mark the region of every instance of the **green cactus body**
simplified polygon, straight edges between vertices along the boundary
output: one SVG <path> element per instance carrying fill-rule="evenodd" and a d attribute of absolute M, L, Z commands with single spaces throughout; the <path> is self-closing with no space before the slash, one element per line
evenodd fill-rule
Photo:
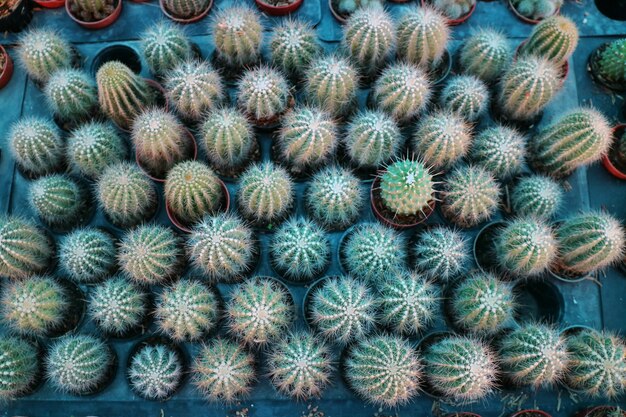
<path fill-rule="evenodd" d="M 19 217 L 0 215 L 0 275 L 11 278 L 22 279 L 34 274 L 43 272 L 49 265 L 54 252 L 54 243 L 44 232 L 30 220 L 23 219 Z"/>
<path fill-rule="evenodd" d="M 450 19 L 456 20 L 461 18 L 469 14 L 476 4 L 476 0 L 433 0 L 434 7 L 440 10 Z"/>
<path fill-rule="evenodd" d="M 450 36 L 450 30 L 448 26 L 446 17 L 440 11 L 428 6 L 426 7 L 412 8 L 400 19 L 397 29 L 397 36 L 398 40 L 397 53 L 398 57 L 408 62 L 419 66 L 427 70 L 436 65 L 440 62 L 445 52 Z"/>
<path fill-rule="evenodd" d="M 270 223 L 278 220 L 283 216 L 287 214 L 293 203 L 294 195 L 294 188 L 293 183 L 286 170 L 270 162 L 264 162 L 266 163 L 256 164 L 247 169 L 240 179 L 240 186 L 238 192 L 238 199 L 239 207 L 244 217 L 260 222 Z"/>
<path fill-rule="evenodd" d="M 68 160 L 77 172 L 91 178 L 96 178 L 100 176 L 105 169 L 110 165 L 122 162 L 128 157 L 128 148 L 113 126 L 109 123 L 104 123 L 95 121 L 85 124 L 74 130 L 68 138 L 67 155 Z"/>
<path fill-rule="evenodd" d="M 561 63 L 568 60 L 575 50 L 578 42 L 578 30 L 574 22 L 565 16 L 552 16 L 542 21 L 534 27 L 528 39 L 520 48 L 520 53 L 538 55 L 557 63 Z"/>
<path fill-rule="evenodd" d="M 47 82 L 51 75 L 57 70 L 71 67 L 73 55 L 72 48 L 69 42 L 53 30 L 41 28 L 28 31 L 19 38 L 18 49 L 18 56 L 21 63 L 30 78 L 35 81 L 43 84 Z"/>
<path fill-rule="evenodd" d="M 84 188 L 68 176 L 60 174 L 53 174 L 48 176 L 42 177 L 32 182 L 29 188 L 29 201 L 30 205 L 39 218 L 51 225 L 59 226 L 61 225 L 68 226 L 80 221 L 83 214 L 87 207 L 87 197 Z"/>
<path fill-rule="evenodd" d="M 164 82 L 164 86 L 167 92 L 167 97 L 182 117 L 188 119 L 195 121 L 199 121 L 205 113 L 214 109 L 224 100 L 225 94 L 225 90 L 220 75 L 207 62 L 193 61 L 187 61 L 179 64 L 167 73 Z"/>
<path fill-rule="evenodd" d="M 434 188 L 435 182 L 429 170 L 425 165 L 418 161 L 404 159 L 406 160 L 399 160 L 389 165 L 380 177 L 380 196 L 385 207 L 391 210 L 395 215 L 404 216 L 415 216 L 419 214 L 425 216 L 432 210 L 431 205 L 434 200 Z"/>
<path fill-rule="evenodd" d="M 78 283 L 88 283 L 98 281 L 108 276 L 116 267 L 116 250 L 114 238 L 110 234 L 95 228 L 86 228 L 74 231 L 64 237 L 59 246 L 59 261 L 61 266 L 69 278 Z"/>
<path fill-rule="evenodd" d="M 314 104 L 319 106 L 333 115 L 338 117 L 343 116 L 354 108 L 356 101 L 356 94 L 358 86 L 357 72 L 346 59 L 335 55 L 321 56 L 312 61 L 305 75 L 306 84 L 305 86 L 308 99 Z"/>
<path fill-rule="evenodd" d="M 515 8 L 521 15 L 534 20 L 541 20 L 552 15 L 556 14 L 559 9 L 563 4 L 563 0 L 512 0 L 512 3 Z"/>
<path fill-rule="evenodd" d="M 487 87 L 484 82 L 475 76 L 467 75 L 459 75 L 451 78 L 444 89 L 441 96 L 441 103 L 443 107 L 459 115 L 469 121 L 475 121 L 481 117 L 488 108 L 489 98 L 489 92 Z"/>
<path fill-rule="evenodd" d="M 469 153 L 470 158 L 473 162 L 489 171 L 498 179 L 508 179 L 520 173 L 524 167 L 526 155 L 526 138 L 516 130 L 502 125 L 499 125 L 482 130 L 474 139 Z"/>
<path fill-rule="evenodd" d="M 0 376 L 0 400 L 5 401 L 13 400 L 18 397 L 27 393 L 37 381 L 40 366 L 39 353 L 33 345 L 25 340 L 14 336 L 4 336 L 0 338 Z"/>
<path fill-rule="evenodd" d="M 322 53 L 322 49 L 317 40 L 317 36 L 314 29 L 308 22 L 288 19 L 283 21 L 274 28 L 270 44 L 271 57 L 273 64 L 278 66 L 281 70 L 287 74 L 294 75 L 302 75 L 312 60 Z"/>
<path fill-rule="evenodd" d="M 375 101 L 378 107 L 390 115 L 399 122 L 407 121 L 419 115 L 426 107 L 429 101 L 432 92 L 430 83 L 426 74 L 422 69 L 411 64 L 398 63 L 390 66 L 385 69 L 375 83 L 373 92 Z"/>
<path fill-rule="evenodd" d="M 550 219 L 558 210 L 564 198 L 564 191 L 560 184 L 551 178 L 540 175 L 533 175 L 523 178 L 514 186 L 510 197 L 511 201 L 511 206 L 514 213 L 520 216 L 534 216 L 541 219 Z"/>
<path fill-rule="evenodd" d="M 89 314 L 97 324 L 99 328 L 107 334 L 118 336 L 141 327 L 148 312 L 148 295 L 136 286 L 120 276 L 116 276 L 94 287 L 90 295 L 88 307 Z"/>
<path fill-rule="evenodd" d="M 626 39 L 618 39 L 608 43 L 604 49 L 599 50 L 596 68 L 597 74 L 608 83 L 615 85 L 622 85 L 626 84 Z"/>
<path fill-rule="evenodd" d="M 243 165 L 251 159 L 251 155 L 256 146 L 256 140 L 251 126 L 247 119 L 235 109 L 227 107 L 216 109 L 209 112 L 202 127 L 202 132 L 203 142 L 209 161 L 215 166 L 224 169 L 233 169 Z"/>
<path fill-rule="evenodd" d="M 460 116 L 449 111 L 442 111 L 422 118 L 418 125 L 417 129 L 412 140 L 413 149 L 423 158 L 426 163 L 431 165 L 436 168 L 444 169 L 449 167 L 455 162 L 467 154 L 472 140 L 472 133 L 471 126 Z"/>
<path fill-rule="evenodd" d="M 212 24 L 213 39 L 218 56 L 230 66 L 235 67 L 242 67 L 253 64 L 259 59 L 261 46 L 263 38 L 263 28 L 258 14 L 248 7 L 240 6 L 226 8 L 219 12 L 215 17 Z"/>
<path fill-rule="evenodd" d="M 163 2 L 167 11 L 175 16 L 175 17 L 183 19 L 188 19 L 199 16 L 207 10 L 213 3 L 209 0 L 164 0 Z"/>
<path fill-rule="evenodd" d="M 393 119 L 380 111 L 375 111 L 365 110 L 353 118 L 348 127 L 348 131 L 345 140 L 348 155 L 355 166 L 369 168 L 375 168 L 386 163 L 395 157 L 398 153 L 404 141 L 399 128 Z"/>
<path fill-rule="evenodd" d="M 512 52 L 507 39 L 502 33 L 491 29 L 480 29 L 472 34 L 462 45 L 460 51 L 460 63 L 465 73 L 478 77 L 487 83 L 491 83 L 495 81 L 503 74 L 510 64 L 512 57 Z"/>
<path fill-rule="evenodd" d="M 190 58 L 192 54 L 191 44 L 189 40 L 182 30 L 173 24 L 163 21 L 149 27 L 142 35 L 141 47 L 143 55 L 151 72 L 158 75 L 163 75 L 177 66 Z M 166 7 L 171 0 L 165 0 Z M 202 0 L 192 0 L 201 4 Z"/>
<path fill-rule="evenodd" d="M 68 68 L 56 70 L 51 76 L 45 87 L 45 93 L 48 104 L 54 114 L 63 120 L 82 120 L 88 118 L 94 111 L 98 103 L 97 92 L 95 84 L 85 71 Z"/>
<path fill-rule="evenodd" d="M 115 9 L 116 2 L 115 4 L 113 0 L 69 0 L 68 5 L 72 14 L 77 17 L 86 22 L 92 22 L 101 20 L 111 15 Z"/>
<path fill-rule="evenodd" d="M 364 72 L 371 74 L 383 65 L 387 58 L 390 57 L 395 47 L 396 40 L 394 24 L 391 18 L 383 8 L 370 7 L 357 9 L 348 19 L 344 29 L 343 44 L 349 55 Z"/>
<path fill-rule="evenodd" d="M 237 100 L 238 106 L 256 125 L 264 125 L 276 122 L 287 109 L 291 100 L 288 83 L 284 76 L 279 72 L 267 66 L 261 66 L 246 71 L 239 82 Z"/>
<path fill-rule="evenodd" d="M 173 349 L 163 344 L 149 345 L 141 347 L 132 358 L 128 371 L 129 382 L 135 392 L 139 392 L 142 397 L 154 400 L 165 400 L 175 392 L 180 385 L 183 377 L 183 368 L 182 359 L 178 353 Z"/>
<path fill-rule="evenodd" d="M 11 155 L 18 165 L 24 170 L 34 175 L 42 175 L 51 173 L 57 171 L 63 163 L 65 146 L 58 129 L 52 122 L 41 118 L 28 117 L 20 119 L 12 125 L 8 136 L 9 148 Z"/>
<path fill-rule="evenodd" d="M 418 270 L 429 278 L 447 282 L 465 272 L 468 266 L 470 249 L 468 240 L 459 232 L 445 227 L 435 227 L 431 229 L 427 229 L 420 234 L 419 238 L 413 247 L 415 258 L 415 265 Z"/>

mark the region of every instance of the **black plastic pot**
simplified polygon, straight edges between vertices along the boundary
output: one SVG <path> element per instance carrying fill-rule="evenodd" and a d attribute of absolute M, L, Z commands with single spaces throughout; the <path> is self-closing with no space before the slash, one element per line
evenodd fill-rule
<path fill-rule="evenodd" d="M 3 17 L 0 17 L 0 32 L 18 32 L 25 28 L 28 25 L 32 18 L 32 4 L 30 0 L 20 0 L 19 4 L 11 11 Z"/>
<path fill-rule="evenodd" d="M 603 44 L 597 48 L 589 55 L 587 63 L 587 70 L 591 77 L 594 82 L 605 88 L 609 90 L 621 92 L 622 91 L 626 91 L 626 83 L 616 83 L 610 80 L 605 79 L 601 74 L 599 70 L 599 60 L 603 52 L 608 46 L 610 42 L 608 42 Z"/>

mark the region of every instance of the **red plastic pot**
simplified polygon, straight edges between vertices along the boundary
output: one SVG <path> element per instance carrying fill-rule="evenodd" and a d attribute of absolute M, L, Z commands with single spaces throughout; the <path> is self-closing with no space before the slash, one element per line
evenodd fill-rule
<path fill-rule="evenodd" d="M 522 410 L 515 413 L 510 416 L 513 417 L 525 417 L 524 415 L 525 413 L 529 413 L 533 414 L 537 416 L 546 417 L 552 417 L 551 415 L 541 410 L 533 409 L 525 409 L 527 410 Z"/>
<path fill-rule="evenodd" d="M 456 19 L 451 19 L 447 18 L 447 21 L 450 26 L 456 26 L 461 24 L 468 20 L 469 18 L 473 13 L 476 7 L 476 3 L 475 2 L 472 6 L 472 7 L 468 13 L 460 18 Z M 421 4 L 423 8 L 425 5 L 430 4 L 430 2 L 426 0 L 421 0 Z"/>
<path fill-rule="evenodd" d="M 372 182 L 370 189 L 370 201 L 372 210 L 377 218 L 382 222 L 387 225 L 393 228 L 401 230 L 417 226 L 418 224 L 422 223 L 427 220 L 434 210 L 435 200 L 431 200 L 429 210 L 424 216 L 420 217 L 415 221 L 411 223 L 398 223 L 393 220 L 386 217 L 381 212 L 377 204 L 379 200 L 375 195 L 375 191 L 379 189 L 380 181 L 380 174 Z"/>
<path fill-rule="evenodd" d="M 334 0 L 328 0 L 328 2 L 329 8 L 332 14 L 335 18 L 337 20 L 342 24 L 345 24 L 347 21 L 347 19 L 341 16 L 334 8 L 332 2 Z"/>
<path fill-rule="evenodd" d="M 533 24 L 537 24 L 541 22 L 541 21 L 546 18 L 540 19 L 538 20 L 529 18 L 519 13 L 513 5 L 511 0 L 508 1 L 510 8 L 517 17 L 522 21 L 526 23 Z M 553 15 L 558 15 L 560 11 L 560 8 L 558 8 Z"/>
<path fill-rule="evenodd" d="M 610 158 L 611 150 L 602 158 L 602 163 L 605 169 L 615 177 L 621 180 L 626 180 L 626 173 L 617 168 Z M 617 124 L 613 129 L 613 138 L 617 139 L 621 133 L 622 135 L 626 130 L 626 124 Z"/>
<path fill-rule="evenodd" d="M 159 0 L 159 4 L 162 11 L 168 18 L 179 23 L 184 24 L 188 24 L 196 22 L 204 18 L 208 14 L 212 7 L 214 2 L 211 0 L 208 6 L 203 12 L 196 16 L 189 18 L 180 18 L 173 15 L 167 10 L 164 4 L 164 0 Z"/>
<path fill-rule="evenodd" d="M 122 5 L 123 1 L 119 0 L 112 14 L 102 19 L 97 21 L 89 22 L 83 21 L 76 17 L 72 14 L 70 9 L 69 2 L 71 0 L 66 0 L 65 4 L 65 8 L 67 13 L 71 19 L 84 28 L 93 30 L 100 29 L 107 27 L 113 24 L 119 17 L 121 13 L 122 9 Z"/>
<path fill-rule="evenodd" d="M 4 55 L 6 60 L 4 67 L 0 75 L 0 89 L 7 85 L 10 80 L 12 76 L 14 67 L 12 59 L 4 47 L 0 44 L 0 54 Z"/>
<path fill-rule="evenodd" d="M 264 12 L 272 16 L 283 16 L 291 13 L 298 9 L 302 4 L 304 0 L 296 0 L 291 4 L 284 6 L 274 6 L 264 2 L 261 0 L 255 0 L 257 7 Z"/>
<path fill-rule="evenodd" d="M 615 406 L 604 405 L 600 406 L 597 406 L 588 408 L 581 410 L 575 414 L 575 417 L 586 417 L 591 416 L 596 412 L 600 411 L 600 412 L 604 411 L 605 412 L 615 411 L 617 407 Z M 622 410 L 622 415 L 626 416 L 626 410 Z"/>
<path fill-rule="evenodd" d="M 182 231 L 186 233 L 191 233 L 191 228 L 179 221 L 176 216 L 171 210 L 168 205 L 166 200 L 165 204 L 166 212 L 169 219 L 175 227 Z M 228 189 L 223 181 L 219 180 L 222 190 L 224 194 L 225 202 L 225 206 L 219 211 L 224 212 L 228 212 L 230 205 L 230 195 Z"/>
<path fill-rule="evenodd" d="M 37 6 L 48 9 L 54 9 L 59 8 L 64 6 L 65 2 L 65 0 L 33 0 L 33 1 Z"/>
<path fill-rule="evenodd" d="M 158 182 L 163 183 L 165 182 L 165 178 L 160 178 L 152 176 L 148 171 L 148 170 L 143 167 L 136 153 L 135 154 L 135 159 L 136 163 L 145 175 L 154 181 Z M 189 130 L 185 128 L 184 130 L 186 135 L 187 135 L 191 142 L 193 147 L 193 160 L 195 161 L 197 158 L 197 153 L 198 149 L 197 147 L 197 143 L 193 135 Z"/>

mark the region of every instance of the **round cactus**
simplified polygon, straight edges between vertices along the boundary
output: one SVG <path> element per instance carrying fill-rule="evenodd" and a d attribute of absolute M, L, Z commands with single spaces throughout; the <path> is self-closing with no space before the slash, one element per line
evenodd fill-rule
<path fill-rule="evenodd" d="M 399 22 L 397 29 L 397 54 L 399 58 L 428 70 L 439 63 L 444 55 L 450 36 L 450 30 L 448 26 L 446 17 L 439 11 L 429 6 L 425 7 L 415 7 L 406 12 Z"/>
<path fill-rule="evenodd" d="M 240 179 L 238 194 L 238 199 L 239 207 L 245 217 L 260 222 L 265 222 L 270 223 L 278 220 L 288 212 L 292 205 L 294 198 L 294 188 L 293 183 L 287 172 L 282 168 L 270 162 L 264 162 L 266 163 L 256 164 L 247 169 Z"/>
<path fill-rule="evenodd" d="M 227 107 L 216 109 L 210 112 L 201 128 L 202 132 L 203 142 L 209 161 L 215 166 L 221 169 L 233 169 L 241 166 L 251 159 L 251 155 L 256 146 L 256 140 L 251 126 L 247 119 L 235 109 Z"/>
<path fill-rule="evenodd" d="M 270 45 L 271 57 L 273 64 L 278 66 L 284 73 L 292 75 L 302 75 L 305 69 L 315 57 L 321 54 L 322 49 L 317 40 L 317 36 L 314 29 L 309 23 L 304 21 L 287 19 L 281 22 L 274 27 Z"/>
<path fill-rule="evenodd" d="M 459 166 L 448 176 L 442 196 L 443 200 L 442 209 L 443 213 L 458 226 L 465 227 L 472 227 L 482 222 L 489 220 L 496 211 L 499 204 L 500 187 L 491 173 L 478 166 Z"/>
<path fill-rule="evenodd" d="M 77 172 L 91 178 L 98 178 L 107 166 L 122 162 L 128 157 L 128 149 L 125 143 L 110 123 L 92 121 L 81 126 L 72 132 L 68 139 L 67 152 L 67 157 L 69 162 Z"/>
<path fill-rule="evenodd" d="M 395 157 L 398 153 L 404 141 L 399 128 L 393 119 L 379 111 L 375 111 L 365 110 L 353 118 L 349 125 L 345 140 L 348 155 L 353 164 L 359 167 L 376 168 L 386 163 Z"/>
<path fill-rule="evenodd" d="M 512 0 L 511 3 L 517 12 L 526 17 L 533 20 L 541 20 L 557 13 L 559 9 L 563 4 L 563 0 Z"/>
<path fill-rule="evenodd" d="M 362 338 L 371 331 L 376 322 L 376 312 L 377 302 L 371 290 L 367 285 L 348 276 L 326 278 L 319 286 L 314 288 L 306 301 L 309 318 L 315 329 L 321 336 L 334 342 L 345 344 Z"/>
<path fill-rule="evenodd" d="M 520 216 L 533 216 L 543 219 L 550 219 L 558 211 L 564 197 L 564 191 L 560 184 L 551 178 L 539 175 L 532 175 L 527 177 L 522 178 L 518 183 L 514 185 L 510 196 L 512 209 L 514 213 Z"/>
<path fill-rule="evenodd" d="M 263 28 L 258 14 L 248 7 L 242 6 L 232 6 L 217 13 L 212 24 L 213 39 L 218 57 L 224 61 L 227 65 L 234 67 L 242 67 L 253 64 L 259 59 L 261 46 L 263 38 Z"/>
<path fill-rule="evenodd" d="M 307 400 L 313 398 L 319 398 L 325 387 L 329 384 L 331 374 L 334 370 L 332 363 L 332 355 L 329 347 L 325 342 L 318 339 L 312 334 L 301 331 L 287 333 L 273 344 L 267 360 L 270 381 L 279 392 L 293 398 L 300 400 Z"/>
<path fill-rule="evenodd" d="M 394 24 L 390 15 L 381 7 L 358 8 L 347 20 L 343 33 L 343 45 L 350 56 L 364 72 L 371 74 L 381 67 L 392 54 L 395 47 L 396 40 Z"/>
<path fill-rule="evenodd" d="M 8 136 L 9 148 L 12 157 L 16 162 L 19 167 L 33 175 L 43 175 L 57 171 L 62 166 L 65 146 L 58 129 L 52 122 L 41 118 L 27 117 L 29 118 L 22 118 L 12 125 Z"/>
<path fill-rule="evenodd" d="M 455 162 L 467 154 L 472 140 L 472 130 L 470 125 L 460 116 L 449 111 L 442 111 L 427 116 L 421 119 L 414 134 L 412 141 L 412 146 L 416 153 L 422 157 L 426 163 L 431 165 L 436 168 L 444 169 L 449 167 Z"/>
<path fill-rule="evenodd" d="M 219 311 L 219 300 L 214 290 L 197 281 L 191 280 L 182 280 L 169 287 L 165 288 L 158 298 L 154 314 L 160 330 L 176 341 L 180 342 L 197 340 L 217 326 Z"/>
<path fill-rule="evenodd" d="M 378 107 L 390 115 L 399 122 L 407 121 L 417 116 L 426 108 L 432 93 L 431 86 L 427 76 L 425 72 L 412 64 L 398 63 L 389 66 L 382 73 L 375 83 L 373 92 L 375 101 Z"/>
<path fill-rule="evenodd" d="M 360 395 L 368 401 L 381 406 L 394 407 L 405 404 L 417 395 L 422 375 L 422 366 L 418 355 L 407 340 L 394 336 L 386 336 L 382 335 L 361 341 L 350 350 L 345 361 L 345 374 L 350 386 Z"/>
<path fill-rule="evenodd" d="M 356 94 L 358 86 L 357 72 L 346 59 L 335 55 L 329 55 L 327 56 L 322 56 L 312 61 L 305 75 L 307 97 L 314 104 L 319 106 L 330 113 L 334 116 L 343 116 L 354 108 L 356 101 Z"/>
<path fill-rule="evenodd" d="M 532 31 L 526 42 L 521 45 L 520 50 L 520 54 L 528 54 L 537 55 L 557 63 L 566 62 L 574 52 L 578 42 L 578 30 L 575 23 L 565 16 L 552 16 L 547 18 L 535 26 Z"/>
<path fill-rule="evenodd" d="M 35 225 L 32 221 L 13 216 L 0 215 L 0 275 L 18 279 L 25 278 L 31 275 L 42 272 L 49 267 L 51 259 L 54 254 L 54 243 L 42 229 Z"/>
<path fill-rule="evenodd" d="M 380 177 L 380 197 L 384 206 L 393 212 L 394 216 L 416 216 L 420 215 L 425 216 L 432 210 L 431 205 L 434 200 L 434 190 L 435 182 L 428 168 L 418 161 L 405 159 L 399 160 L 389 165 Z"/>
<path fill-rule="evenodd" d="M 626 84 L 626 72 L 625 68 L 626 58 L 626 39 L 619 39 L 608 42 L 595 51 L 590 62 L 593 74 L 601 80 L 605 84 L 616 89 L 623 89 Z"/>
<path fill-rule="evenodd" d="M 139 393 L 142 397 L 153 400 L 162 400 L 166 399 L 175 392 L 182 382 L 183 374 L 183 370 L 182 359 L 177 351 L 164 344 L 156 344 L 154 345 L 146 345 L 139 349 L 132 358 L 128 370 L 129 383 L 135 392 Z"/>
<path fill-rule="evenodd" d="M 164 82 L 164 86 L 167 92 L 167 97 L 174 106 L 180 115 L 184 118 L 196 121 L 200 120 L 206 112 L 214 109 L 221 103 L 225 96 L 225 90 L 219 74 L 206 62 L 194 61 L 187 61 L 179 64 L 166 74 Z"/>
<path fill-rule="evenodd" d="M 88 309 L 90 315 L 97 324 L 99 328 L 107 334 L 117 336 L 121 336 L 132 330 L 139 328 L 142 324 L 148 312 L 148 295 L 143 291 L 122 277 L 117 276 L 95 286 L 90 294 Z"/>
<path fill-rule="evenodd" d="M 284 76 L 279 72 L 267 66 L 261 66 L 248 70 L 244 73 L 238 85 L 238 90 L 237 103 L 242 112 L 256 124 L 261 126 L 270 125 L 276 122 L 287 109 L 291 100 L 288 83 Z"/>
<path fill-rule="evenodd" d="M 29 77 L 35 81 L 41 83 L 46 83 L 54 72 L 60 69 L 72 67 L 73 52 L 72 47 L 68 41 L 61 36 L 55 31 L 50 29 L 40 28 L 26 32 L 19 38 L 18 47 L 18 56 L 21 63 Z"/>
<path fill-rule="evenodd" d="M 29 187 L 29 203 L 36 215 L 48 224 L 56 226 L 69 226 L 79 221 L 87 208 L 87 197 L 84 188 L 68 176 L 59 174 L 53 174 L 38 179 L 32 182 Z"/>
<path fill-rule="evenodd" d="M 476 4 L 476 0 L 433 0 L 434 7 L 440 10 L 450 19 L 459 19 L 469 14 Z"/>
<path fill-rule="evenodd" d="M 190 58 L 192 54 L 192 50 L 190 41 L 181 29 L 173 24 L 162 21 L 148 27 L 141 37 L 141 46 L 143 55 L 151 72 L 158 75 L 163 75 L 177 66 Z M 168 6 L 168 1 L 165 1 L 165 5 Z M 194 0 L 199 2 L 201 0 Z"/>
<path fill-rule="evenodd" d="M 431 229 L 427 229 L 420 234 L 418 239 L 413 247 L 415 259 L 415 265 L 417 269 L 431 279 L 437 279 L 446 282 L 466 271 L 469 260 L 470 249 L 468 240 L 459 232 L 445 227 L 438 226 Z"/>
<path fill-rule="evenodd" d="M 180 19 L 190 19 L 201 15 L 210 8 L 213 3 L 209 0 L 163 0 L 163 4 L 166 10 L 171 14 Z"/>
<path fill-rule="evenodd" d="M 502 33 L 491 29 L 480 29 L 472 34 L 462 45 L 460 51 L 460 64 L 465 73 L 478 77 L 488 83 L 494 82 L 503 74 L 510 64 L 512 57 L 512 52 L 507 39 Z"/>
<path fill-rule="evenodd" d="M 54 114 L 63 120 L 83 120 L 91 116 L 98 104 L 97 92 L 95 85 L 90 76 L 85 71 L 68 68 L 64 68 L 56 71 L 52 74 L 44 90 L 47 102 Z"/>
<path fill-rule="evenodd" d="M 475 137 L 470 150 L 470 159 L 476 164 L 491 172 L 497 179 L 508 179 L 520 173 L 524 167 L 526 154 L 526 138 L 516 130 L 505 126 L 498 125 L 493 127 L 488 128 L 482 131 Z"/>
<path fill-rule="evenodd" d="M 0 374 L 2 377 L 0 380 L 0 400 L 5 401 L 13 400 L 20 396 L 25 394 L 36 384 L 40 366 L 39 352 L 32 344 L 21 338 L 12 336 L 4 336 L 0 338 Z"/>
<path fill-rule="evenodd" d="M 61 242 L 59 248 L 59 261 L 62 268 L 69 278 L 78 283 L 89 283 L 98 281 L 108 276 L 116 268 L 116 251 L 115 242 L 113 236 L 108 233 L 98 229 L 90 227 L 74 231 L 64 237 Z"/>
<path fill-rule="evenodd" d="M 475 76 L 467 75 L 460 75 L 450 78 L 442 92 L 440 100 L 443 107 L 459 115 L 469 121 L 475 121 L 481 117 L 488 108 L 489 98 L 489 92 L 487 87 L 484 82 Z"/>
<path fill-rule="evenodd" d="M 252 230 L 245 225 L 238 217 L 230 214 L 219 214 L 212 217 L 207 216 L 199 223 L 195 225 L 187 241 L 188 254 L 192 262 L 213 281 L 230 282 L 238 280 L 254 266 L 252 264 L 256 250 Z"/>

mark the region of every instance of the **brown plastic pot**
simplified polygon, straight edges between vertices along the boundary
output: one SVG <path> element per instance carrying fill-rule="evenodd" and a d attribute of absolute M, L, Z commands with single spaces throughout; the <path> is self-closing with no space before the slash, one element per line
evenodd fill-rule
<path fill-rule="evenodd" d="M 552 417 L 551 415 L 544 411 L 535 409 L 527 409 L 516 412 L 509 417 L 526 417 L 525 414 L 529 412 L 529 416 L 536 417 Z"/>
<path fill-rule="evenodd" d="M 382 201 L 380 197 L 380 174 L 372 182 L 370 189 L 370 196 L 371 208 L 376 217 L 385 224 L 399 230 L 414 227 L 427 220 L 434 210 L 435 205 L 435 201 L 434 199 L 429 202 L 429 209 L 421 216 L 416 216 L 415 220 L 400 221 L 386 217 L 383 212 L 384 209 Z"/>
<path fill-rule="evenodd" d="M 33 0 L 33 1 L 37 6 L 48 9 L 54 9 L 59 8 L 64 6 L 65 2 L 65 0 Z"/>
<path fill-rule="evenodd" d="M 542 19 L 532 19 L 525 16 L 518 12 L 511 0 L 508 1 L 510 8 L 516 16 L 517 18 L 526 23 L 533 24 L 537 24 L 539 23 L 546 18 L 551 16 L 548 16 Z M 558 15 L 560 12 L 560 8 L 558 8 L 553 15 Z"/>
<path fill-rule="evenodd" d="M 147 169 L 143 167 L 138 157 L 137 153 L 135 153 L 135 159 L 136 163 L 145 175 L 147 176 L 152 180 L 157 182 L 164 183 L 165 182 L 165 178 L 156 177 L 151 174 Z M 197 154 L 198 150 L 197 143 L 193 135 L 187 128 L 183 128 L 186 136 L 188 137 L 191 142 L 193 151 L 192 156 L 192 160 L 197 160 Z"/>
<path fill-rule="evenodd" d="M 165 202 L 166 214 L 173 225 L 177 228 L 183 232 L 187 233 L 191 233 L 191 229 L 188 225 L 181 222 L 172 211 L 166 201 Z M 227 212 L 230 207 L 230 195 L 228 189 L 225 184 L 222 180 L 218 179 L 220 183 L 223 193 L 225 201 L 224 205 L 218 210 L 221 212 Z"/>
<path fill-rule="evenodd" d="M 296 0 L 292 3 L 288 5 L 282 6 L 274 6 L 267 3 L 261 0 L 255 0 L 257 7 L 262 11 L 272 16 L 283 16 L 291 13 L 298 9 L 302 4 L 304 0 Z"/>
<path fill-rule="evenodd" d="M 196 22 L 204 18 L 208 14 L 212 7 L 214 2 L 211 0 L 209 4 L 205 10 L 198 15 L 190 18 L 183 18 L 177 17 L 170 13 L 166 8 L 164 4 L 164 0 L 159 0 L 159 4 L 162 11 L 164 15 L 165 15 L 170 19 L 179 23 L 184 24 L 188 24 Z"/>
<path fill-rule="evenodd" d="M 97 21 L 87 22 L 80 19 L 74 16 L 71 12 L 69 4 L 70 0 L 66 0 L 65 4 L 65 8 L 67 13 L 71 19 L 84 28 L 93 30 L 100 29 L 107 27 L 113 24 L 119 17 L 121 13 L 122 9 L 122 5 L 123 1 L 119 0 L 113 12 L 108 16 L 102 19 Z"/>
<path fill-rule="evenodd" d="M 6 60 L 4 67 L 0 75 L 0 89 L 6 86 L 12 77 L 13 72 L 14 68 L 13 60 L 12 59 L 4 47 L 0 44 L 0 54 L 4 55 Z"/>
<path fill-rule="evenodd" d="M 626 180 L 626 171 L 618 167 L 614 155 L 612 155 L 613 148 L 611 148 L 607 154 L 602 158 L 602 164 L 607 171 L 615 177 L 621 180 Z M 613 136 L 614 140 L 617 140 L 621 134 L 624 134 L 626 130 L 626 124 L 617 124 L 613 129 Z M 626 160 L 622 162 L 626 167 Z"/>
<path fill-rule="evenodd" d="M 476 3 L 475 2 L 469 12 L 465 15 L 457 19 L 453 19 L 447 18 L 447 21 L 450 26 L 456 26 L 461 24 L 468 20 L 469 18 L 473 13 L 476 7 Z M 425 0 L 421 0 L 421 4 L 423 8 L 424 7 L 429 4 L 430 4 L 430 1 Z"/>

